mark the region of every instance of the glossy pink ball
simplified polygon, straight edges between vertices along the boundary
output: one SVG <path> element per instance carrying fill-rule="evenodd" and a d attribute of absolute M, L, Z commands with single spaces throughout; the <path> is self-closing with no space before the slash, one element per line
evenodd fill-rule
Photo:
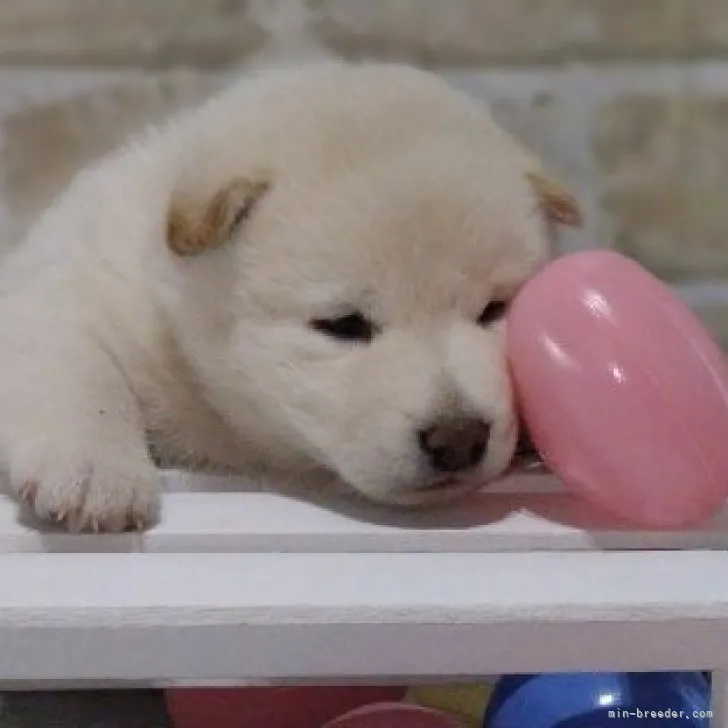
<path fill-rule="evenodd" d="M 722 352 L 692 312 L 675 293 L 633 261 L 610 251 L 590 251 L 561 257 L 535 276 L 516 297 L 508 318 L 508 350 L 517 399 L 534 443 L 549 467 L 571 490 L 616 514 L 649 527 L 676 527 L 702 521 L 720 507 L 728 494 L 728 366 Z"/>
<path fill-rule="evenodd" d="M 463 728 L 454 719 L 435 711 L 417 706 L 399 703 L 381 703 L 357 709 L 338 718 L 325 726 L 325 728 Z"/>

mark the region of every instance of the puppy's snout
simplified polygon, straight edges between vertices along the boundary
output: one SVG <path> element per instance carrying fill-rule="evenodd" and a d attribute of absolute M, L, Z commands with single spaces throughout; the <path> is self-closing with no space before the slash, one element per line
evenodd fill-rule
<path fill-rule="evenodd" d="M 440 421 L 429 427 L 418 432 L 419 446 L 428 458 L 432 467 L 439 472 L 452 473 L 474 468 L 486 455 L 491 428 L 489 424 L 477 418 L 460 418 Z"/>

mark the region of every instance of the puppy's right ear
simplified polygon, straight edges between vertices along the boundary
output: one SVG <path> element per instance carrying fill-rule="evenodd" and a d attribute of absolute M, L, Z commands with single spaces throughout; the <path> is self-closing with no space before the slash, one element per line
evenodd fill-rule
<path fill-rule="evenodd" d="M 534 154 L 513 137 L 508 136 L 523 164 L 525 174 L 535 196 L 538 206 L 545 217 L 549 222 L 572 227 L 581 227 L 583 223 L 583 217 L 580 205 L 575 196 L 563 185 L 543 169 L 541 163 Z"/>
<path fill-rule="evenodd" d="M 270 187 L 268 180 L 238 177 L 234 179 L 201 205 L 190 200 L 181 195 L 173 196 L 168 210 L 166 229 L 166 242 L 171 251 L 180 256 L 192 256 L 211 249 L 217 248 L 228 242 L 237 228 L 249 217 L 255 206 Z"/>
<path fill-rule="evenodd" d="M 576 199 L 566 188 L 549 176 L 540 171 L 526 173 L 527 177 L 533 189 L 540 207 L 547 219 L 553 222 L 572 227 L 581 227 L 583 219 L 580 207 Z"/>

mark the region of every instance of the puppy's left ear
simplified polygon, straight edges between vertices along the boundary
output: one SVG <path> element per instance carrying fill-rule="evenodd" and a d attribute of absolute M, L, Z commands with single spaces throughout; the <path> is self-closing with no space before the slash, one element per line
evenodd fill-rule
<path fill-rule="evenodd" d="M 181 195 L 173 196 L 167 213 L 166 238 L 167 245 L 172 252 L 180 256 L 192 256 L 208 250 L 220 247 L 229 241 L 235 231 L 249 216 L 261 198 L 270 189 L 270 183 L 265 179 L 240 177 L 234 179 L 218 191 L 201 205 Z"/>
<path fill-rule="evenodd" d="M 583 222 L 582 212 L 576 198 L 560 184 L 541 171 L 527 173 L 527 178 L 532 186 L 541 209 L 544 214 L 550 221 L 572 227 L 580 227 Z"/>

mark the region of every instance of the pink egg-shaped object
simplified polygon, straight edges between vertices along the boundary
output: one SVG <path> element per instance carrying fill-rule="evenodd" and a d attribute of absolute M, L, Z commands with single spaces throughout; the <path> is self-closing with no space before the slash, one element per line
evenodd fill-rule
<path fill-rule="evenodd" d="M 318 728 L 342 713 L 375 702 L 400 700 L 407 690 L 403 687 L 333 686 L 322 687 L 310 686 L 290 687 L 194 688 L 170 689 L 165 692 L 167 709 L 174 728 Z"/>
<path fill-rule="evenodd" d="M 400 703 L 382 703 L 360 708 L 343 715 L 327 724 L 324 728 L 463 728 L 460 724 L 453 719 L 437 711 L 417 706 Z"/>
<path fill-rule="evenodd" d="M 507 324 L 508 351 L 517 400 L 534 444 L 547 464 L 569 489 L 618 515 L 645 526 L 666 529 L 700 522 L 716 511 L 728 494 L 728 367 L 724 355 L 697 318 L 675 293 L 636 263 L 614 252 L 594 250 L 565 256 L 548 265 L 523 288 L 512 305 Z"/>

